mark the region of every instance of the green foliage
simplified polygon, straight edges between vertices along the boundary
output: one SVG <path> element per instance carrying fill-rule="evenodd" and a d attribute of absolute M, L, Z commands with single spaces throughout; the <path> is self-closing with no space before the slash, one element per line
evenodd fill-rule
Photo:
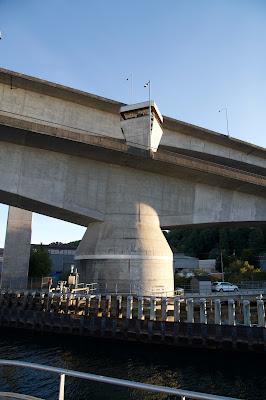
<path fill-rule="evenodd" d="M 229 280 L 232 282 L 246 281 L 255 280 L 255 281 L 266 280 L 266 272 L 252 265 L 247 261 L 240 260 L 236 260 L 230 264 L 229 268 L 225 270 L 225 280 Z"/>
<path fill-rule="evenodd" d="M 216 228 L 195 228 L 177 229 L 170 231 L 164 233 L 170 245 L 174 252 L 183 252 L 187 255 L 194 256 L 203 259 L 216 259 L 216 266 L 218 271 L 221 271 L 221 252 L 222 254 L 224 271 L 226 280 L 235 280 L 266 279 L 266 272 L 262 271 L 258 268 L 258 255 L 266 254 L 266 227 L 234 228 Z M 248 264 L 250 267 L 246 268 Z"/>
<path fill-rule="evenodd" d="M 30 258 L 29 267 L 29 276 L 32 277 L 36 277 L 49 276 L 49 275 L 51 271 L 51 261 L 49 257 L 49 255 L 46 249 L 41 245 L 40 247 L 34 249 L 31 254 Z"/>
<path fill-rule="evenodd" d="M 58 280 L 64 281 L 68 281 L 68 278 L 70 274 L 70 268 L 68 271 L 63 271 L 60 275 L 60 279 Z"/>
<path fill-rule="evenodd" d="M 258 228 L 254 229 L 252 229 L 249 234 L 248 242 L 249 248 L 253 250 L 254 252 L 259 253 L 263 247 L 264 243 L 264 237 L 262 229 Z"/>
<path fill-rule="evenodd" d="M 164 233 L 173 251 L 178 252 L 183 252 L 188 255 L 200 258 L 214 258 L 219 259 L 221 251 L 222 250 L 224 258 L 224 263 L 229 265 L 232 260 L 231 259 L 227 260 L 227 257 L 234 257 L 242 259 L 256 266 L 257 261 L 255 257 L 266 252 L 266 228 L 214 228 L 197 228 L 175 229 Z"/>

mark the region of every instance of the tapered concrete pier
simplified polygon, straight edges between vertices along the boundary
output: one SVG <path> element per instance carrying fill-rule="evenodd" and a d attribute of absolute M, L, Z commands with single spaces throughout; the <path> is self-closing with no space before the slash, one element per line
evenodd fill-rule
<path fill-rule="evenodd" d="M 158 215 L 152 208 L 144 204 L 138 203 L 132 213 L 108 216 L 107 221 L 90 224 L 78 248 L 76 258 L 81 281 L 86 282 L 97 282 L 101 287 L 102 291 L 106 290 L 110 292 L 135 293 L 139 295 L 172 295 L 174 290 L 173 269 L 173 257 L 172 252 L 160 228 Z M 116 205 L 119 209 L 119 201 Z"/>

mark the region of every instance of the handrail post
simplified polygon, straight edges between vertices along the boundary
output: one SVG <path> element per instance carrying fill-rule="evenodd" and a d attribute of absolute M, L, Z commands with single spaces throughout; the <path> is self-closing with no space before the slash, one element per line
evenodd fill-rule
<path fill-rule="evenodd" d="M 60 382 L 59 391 L 59 395 L 58 399 L 60 400 L 64 400 L 64 395 L 65 379 L 65 374 L 60 374 Z"/>

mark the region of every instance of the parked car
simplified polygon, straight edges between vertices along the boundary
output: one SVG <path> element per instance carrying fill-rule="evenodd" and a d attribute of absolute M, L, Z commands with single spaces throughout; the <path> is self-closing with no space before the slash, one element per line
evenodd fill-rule
<path fill-rule="evenodd" d="M 239 290 L 238 286 L 228 282 L 213 282 L 212 285 L 212 291 L 215 292 L 238 292 Z"/>

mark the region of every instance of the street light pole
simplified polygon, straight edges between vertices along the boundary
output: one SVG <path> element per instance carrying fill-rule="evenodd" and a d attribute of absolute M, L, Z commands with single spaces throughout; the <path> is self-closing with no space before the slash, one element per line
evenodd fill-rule
<path fill-rule="evenodd" d="M 151 139 L 152 122 L 151 107 L 151 81 L 149 80 L 144 86 L 144 87 L 148 87 L 149 91 L 149 140 L 148 145 L 150 150 L 151 143 L 150 141 Z"/>
<path fill-rule="evenodd" d="M 228 116 L 228 112 L 227 107 L 225 107 L 221 109 L 220 108 L 219 112 L 225 111 L 226 119 L 227 133 L 228 137 L 230 137 L 229 128 Z"/>
<path fill-rule="evenodd" d="M 222 278 L 223 283 L 224 281 L 224 274 L 223 263 L 223 259 L 222 248 L 221 250 L 220 257 L 221 262 L 221 266 Z"/>
<path fill-rule="evenodd" d="M 128 81 L 130 81 L 130 100 L 132 105 L 133 103 L 133 73 L 130 73 L 128 77 L 125 79 Z"/>

